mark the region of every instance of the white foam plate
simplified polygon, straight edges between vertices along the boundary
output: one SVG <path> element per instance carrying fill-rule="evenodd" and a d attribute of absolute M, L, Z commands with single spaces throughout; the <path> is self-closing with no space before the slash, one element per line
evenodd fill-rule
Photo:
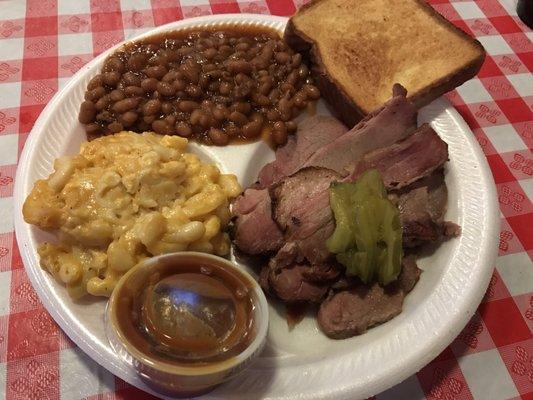
<path fill-rule="evenodd" d="M 462 235 L 441 245 L 433 254 L 419 261 L 424 272 L 414 290 L 407 296 L 402 313 L 390 321 L 369 331 L 363 335 L 340 341 L 330 340 L 320 332 L 313 317 L 308 316 L 290 332 L 282 313 L 272 307 L 267 347 L 257 362 L 241 376 L 206 395 L 205 399 L 249 399 L 253 398 L 286 399 L 347 399 L 366 398 L 400 382 L 416 372 L 441 352 L 463 328 L 477 307 L 487 287 L 496 254 L 499 217 L 493 180 L 484 156 L 468 126 L 446 100 L 440 98 L 420 111 L 419 122 L 429 122 L 449 146 L 450 160 L 446 168 L 446 180 L 449 191 L 447 219 L 462 225 Z M 129 364 L 113 352 L 105 336 L 103 322 L 105 300 L 75 303 L 70 300 L 64 288 L 39 267 L 37 245 L 50 236 L 24 222 L 21 213 L 22 204 L 36 180 L 47 176 L 52 170 L 53 160 L 61 155 L 78 153 L 80 142 L 87 140 L 83 128 L 77 121 L 78 108 L 90 78 L 97 74 L 105 58 L 114 48 L 98 57 L 81 69 L 44 109 L 29 136 L 20 160 L 15 187 L 15 225 L 17 238 L 26 270 L 33 285 L 44 305 L 56 321 L 74 342 L 98 363 L 127 382 L 149 392 L 153 393 L 139 378 Z M 218 163 L 222 171 L 235 173 L 244 187 L 254 181 L 261 166 L 274 158 L 273 152 L 262 142 L 224 148 L 190 145 L 196 151 Z M 287 19 L 273 16 L 246 14 L 230 14 L 187 19 L 159 27 L 145 33 L 141 37 L 185 27 L 202 26 L 229 22 L 261 25 L 283 30 Z M 322 103 L 318 108 L 318 113 L 327 113 Z"/>

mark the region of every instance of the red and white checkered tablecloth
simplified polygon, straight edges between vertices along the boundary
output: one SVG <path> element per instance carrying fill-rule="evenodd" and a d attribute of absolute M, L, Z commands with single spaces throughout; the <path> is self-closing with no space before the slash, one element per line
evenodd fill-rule
<path fill-rule="evenodd" d="M 27 0 L 0 0 L 0 395 L 8 399 L 143 399 L 152 397 L 120 380 L 95 363 L 67 338 L 44 309 L 25 274 L 13 231 L 13 182 L 18 159 L 27 136 L 42 109 L 52 97 L 82 65 L 114 44 L 155 26 L 179 19 L 213 13 L 257 13 L 290 15 L 306 0 Z M 374 397 L 378 399 L 533 399 L 533 186 L 533 77 L 533 33 L 516 16 L 516 0 L 480 0 L 474 1 L 430 0 L 435 9 L 456 25 L 478 39 L 489 54 L 478 76 L 447 95 L 469 125 L 484 151 L 493 173 L 498 191 L 501 213 L 499 254 L 486 296 L 472 319 L 454 342 L 427 366 L 401 384 Z"/>

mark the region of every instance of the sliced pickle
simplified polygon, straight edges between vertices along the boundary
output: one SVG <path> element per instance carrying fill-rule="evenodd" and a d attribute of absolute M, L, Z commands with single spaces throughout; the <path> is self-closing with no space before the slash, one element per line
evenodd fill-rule
<path fill-rule="evenodd" d="M 335 219 L 336 227 L 334 232 L 327 241 L 327 246 L 330 251 L 335 254 L 338 262 L 345 266 L 347 275 L 358 276 L 365 284 L 377 280 L 381 285 L 386 285 L 395 280 L 400 272 L 403 254 L 402 247 L 402 231 L 400 222 L 399 211 L 389 200 L 379 172 L 375 170 L 370 170 L 364 173 L 355 183 L 333 183 L 330 188 L 330 203 Z"/>

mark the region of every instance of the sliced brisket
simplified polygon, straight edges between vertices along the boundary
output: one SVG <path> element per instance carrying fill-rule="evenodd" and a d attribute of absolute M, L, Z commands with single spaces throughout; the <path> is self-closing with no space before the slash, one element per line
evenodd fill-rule
<path fill-rule="evenodd" d="M 254 255 L 267 253 L 277 251 L 282 245 L 284 241 L 283 234 L 277 225 L 273 220 L 271 214 L 271 202 L 268 190 L 264 189 L 259 190 L 253 189 L 247 189 L 242 196 L 237 199 L 233 207 L 233 212 L 236 217 L 234 221 L 234 243 L 243 252 Z"/>
<path fill-rule="evenodd" d="M 338 172 L 342 175 L 346 175 L 361 158 L 364 154 L 377 149 L 389 146 L 409 136 L 416 127 L 417 110 L 406 98 L 404 90 L 395 90 L 395 95 L 381 108 L 368 116 L 346 133 L 327 145 L 322 147 L 315 152 L 303 166 L 312 166 L 328 168 Z"/>
<path fill-rule="evenodd" d="M 448 158 L 448 154 L 447 145 L 428 124 L 424 124 L 411 135 L 402 141 L 387 147 L 378 149 L 364 155 L 362 159 L 357 165 L 352 175 L 354 180 L 367 170 L 372 169 L 378 169 L 381 173 L 385 186 L 389 189 L 399 189 L 408 185 L 423 177 L 430 175 L 433 171 L 443 166 Z"/>
<path fill-rule="evenodd" d="M 451 222 L 443 222 L 442 218 L 445 212 L 447 199 L 447 191 L 442 170 L 439 170 L 427 177 L 418 181 L 398 192 L 392 192 L 389 198 L 396 204 L 400 211 L 400 215 L 403 231 L 403 243 L 404 247 L 415 247 L 425 243 L 438 241 L 451 236 L 456 236 L 459 232 L 459 227 Z"/>
<path fill-rule="evenodd" d="M 330 338 L 341 339 L 364 333 L 368 329 L 389 320 L 400 313 L 405 295 L 413 288 L 421 273 L 412 257 L 405 257 L 403 264 L 402 271 L 397 281 L 384 288 L 376 283 L 370 286 L 360 283 L 348 290 L 344 290 L 334 294 L 323 302 L 319 309 L 317 320 L 322 331 Z"/>
<path fill-rule="evenodd" d="M 271 187 L 270 194 L 273 205 L 273 218 L 284 233 L 285 241 L 296 245 L 298 251 L 297 256 L 299 260 L 305 258 L 312 264 L 319 264 L 325 261 L 330 254 L 326 247 L 326 241 L 333 232 L 335 226 L 331 209 L 329 205 L 329 187 L 331 182 L 341 177 L 333 171 L 321 168 L 309 167 L 302 169 Z"/>
<path fill-rule="evenodd" d="M 269 290 L 273 293 L 280 299 L 287 303 L 308 302 L 318 303 L 326 296 L 330 284 L 326 281 L 313 281 L 306 279 L 305 275 L 311 267 L 307 264 L 292 264 L 292 265 L 279 269 L 271 267 L 269 269 L 268 284 Z"/>
<path fill-rule="evenodd" d="M 299 170 L 315 152 L 349 131 L 342 123 L 335 118 L 328 116 L 315 116 L 302 121 L 299 125 L 295 137 L 291 137 L 286 145 L 276 151 L 276 160 L 264 166 L 259 173 L 257 187 L 263 188 L 277 182 L 283 178 L 292 174 Z"/>

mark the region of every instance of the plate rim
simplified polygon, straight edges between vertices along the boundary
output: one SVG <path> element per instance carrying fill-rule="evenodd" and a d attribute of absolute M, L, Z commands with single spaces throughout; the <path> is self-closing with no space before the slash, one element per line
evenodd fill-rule
<path fill-rule="evenodd" d="M 31 258 L 36 256 L 29 251 L 27 240 L 31 237 L 24 232 L 26 224 L 20 216 L 24 197 L 23 177 L 27 174 L 29 167 L 30 149 L 39 138 L 39 134 L 52 116 L 51 112 L 71 87 L 76 85 L 80 77 L 90 70 L 113 51 L 126 43 L 169 30 L 173 30 L 204 23 L 223 22 L 219 19 L 240 21 L 249 19 L 256 21 L 260 19 L 286 23 L 289 18 L 269 15 L 241 13 L 243 14 L 226 14 L 203 16 L 175 21 L 146 31 L 122 42 L 103 52 L 81 68 L 51 100 L 41 112 L 28 137 L 18 162 L 13 198 L 15 234 L 25 269 L 31 282 L 44 306 L 61 328 L 83 351 L 104 368 L 135 386 L 157 396 L 162 396 L 138 380 L 131 379 L 120 364 L 108 359 L 105 354 L 96 349 L 84 334 L 70 325 L 68 315 L 63 313 L 61 308 L 54 307 L 55 297 L 51 291 L 42 290 L 46 277 L 40 267 L 32 268 Z M 482 177 L 487 183 L 487 196 L 488 234 L 484 235 L 485 241 L 480 247 L 479 258 L 485 273 L 475 291 L 470 292 L 468 298 L 470 306 L 455 315 L 451 329 L 432 340 L 430 348 L 421 348 L 417 354 L 411 354 L 400 364 L 408 364 L 410 368 L 396 367 L 396 373 L 385 377 L 381 376 L 375 382 L 366 382 L 366 388 L 361 389 L 361 382 L 353 385 L 339 385 L 326 393 L 315 393 L 330 398 L 351 398 L 357 391 L 357 396 L 366 397 L 382 391 L 402 381 L 418 371 L 440 353 L 460 332 L 476 310 L 486 290 L 491 276 L 492 264 L 497 254 L 497 236 L 500 220 L 495 185 L 486 159 L 470 128 L 452 105 L 448 104 L 445 108 L 446 114 L 461 128 L 462 132 L 471 133 L 465 135 L 465 140 L 470 144 L 479 164 Z M 302 398 L 316 398 L 304 394 Z M 285 368 L 298 368 L 288 366 Z"/>

